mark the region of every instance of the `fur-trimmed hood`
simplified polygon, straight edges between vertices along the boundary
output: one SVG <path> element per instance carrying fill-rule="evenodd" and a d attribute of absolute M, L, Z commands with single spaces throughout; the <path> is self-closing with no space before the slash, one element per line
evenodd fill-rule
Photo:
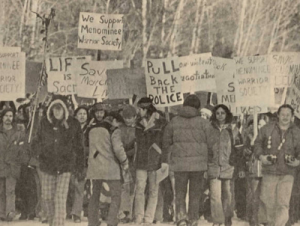
<path fill-rule="evenodd" d="M 52 125 L 53 121 L 53 120 L 50 114 L 50 111 L 51 113 L 53 107 L 55 104 L 59 104 L 63 107 L 65 115 L 64 113 L 64 117 L 66 117 L 62 120 L 65 121 L 67 120 L 69 116 L 69 112 L 67 106 L 64 101 L 60 99 L 55 99 L 57 100 L 53 100 L 50 104 L 47 110 L 47 114 L 46 115 L 48 120 Z"/>

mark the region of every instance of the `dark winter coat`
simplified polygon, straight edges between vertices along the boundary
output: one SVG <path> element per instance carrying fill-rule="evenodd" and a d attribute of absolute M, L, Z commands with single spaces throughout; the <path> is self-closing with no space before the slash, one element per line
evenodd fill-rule
<path fill-rule="evenodd" d="M 8 131 L 4 131 L 2 123 L 0 126 L 0 177 L 13 177 L 17 179 L 19 177 L 21 165 L 22 163 L 26 164 L 29 160 L 29 156 L 27 144 L 27 140 L 24 131 L 19 129 L 14 124 L 12 129 Z"/>
<path fill-rule="evenodd" d="M 288 154 L 300 159 L 300 129 L 296 125 L 292 124 L 285 133 L 284 138 L 285 136 L 285 141 L 280 151 L 279 152 L 278 147 L 281 142 L 282 133 L 277 123 L 269 123 L 261 128 L 256 139 L 255 144 L 255 154 L 258 159 L 260 155 L 266 155 L 271 154 L 277 156 L 277 162 L 272 165 L 263 165 L 262 172 L 263 174 L 284 175 L 294 175 L 295 171 L 295 167 L 288 166 L 285 162 L 285 154 Z M 271 138 L 271 149 L 267 149 L 269 135 Z"/>
<path fill-rule="evenodd" d="M 75 118 L 69 116 L 67 108 L 63 101 L 59 100 L 54 100 L 50 105 L 47 111 L 47 116 L 42 119 L 39 126 L 36 137 L 32 143 L 32 148 L 35 154 L 39 157 L 40 167 L 41 171 L 52 175 L 61 174 L 67 172 L 72 172 L 76 171 L 81 173 L 84 168 L 84 159 L 83 140 L 83 136 L 80 124 Z M 65 117 L 62 122 L 57 122 L 50 113 L 53 105 L 58 102 L 63 105 L 65 113 Z"/>
<path fill-rule="evenodd" d="M 208 149 L 210 141 L 209 135 L 210 127 L 210 123 L 206 120 L 201 117 L 198 110 L 192 107 L 186 106 L 179 110 L 179 116 L 173 118 L 170 123 L 166 127 L 164 132 L 163 141 L 163 162 L 167 161 L 169 153 L 171 153 L 170 158 L 169 164 L 171 169 L 176 172 L 179 171 L 207 171 Z"/>
<path fill-rule="evenodd" d="M 166 120 L 156 112 L 152 114 L 152 115 L 147 126 L 143 120 L 139 121 L 136 126 L 136 130 L 135 132 L 137 145 L 136 162 L 136 169 L 146 170 L 150 171 L 159 169 L 161 166 L 161 158 L 162 150 L 161 152 L 162 144 L 163 130 L 166 124 Z"/>
<path fill-rule="evenodd" d="M 227 125 L 225 128 L 221 128 L 213 122 L 212 124 L 212 128 L 210 136 L 215 140 L 214 144 L 212 148 L 211 152 L 209 152 L 208 165 L 208 178 L 215 179 L 213 178 L 229 179 L 233 179 L 234 168 L 237 164 L 237 150 L 235 146 L 241 144 L 237 142 L 238 138 L 237 134 L 232 132 L 231 125 Z"/>

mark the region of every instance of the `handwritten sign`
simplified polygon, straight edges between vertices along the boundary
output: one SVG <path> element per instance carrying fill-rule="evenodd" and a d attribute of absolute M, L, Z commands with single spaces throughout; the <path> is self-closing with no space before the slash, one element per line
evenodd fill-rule
<path fill-rule="evenodd" d="M 25 97 L 25 53 L 21 52 L 13 52 L 5 51 L 0 53 L 0 92 L 1 100 L 6 101 L 12 101 L 18 99 L 16 98 Z"/>
<path fill-rule="evenodd" d="M 210 52 L 209 53 L 201 54 L 185 56 L 179 58 L 179 65 L 182 83 L 182 93 L 193 93 L 199 91 L 208 91 L 215 92 L 216 90 L 215 78 L 213 64 L 213 59 Z"/>
<path fill-rule="evenodd" d="M 274 89 L 272 81 L 270 77 L 270 70 L 268 60 L 268 56 L 248 56 L 246 57 L 239 57 L 235 58 L 236 66 L 235 84 L 236 90 L 236 105 L 245 107 L 252 106 L 266 107 L 273 106 L 275 98 L 274 95 Z"/>
<path fill-rule="evenodd" d="M 123 23 L 123 14 L 100 14 L 85 12 L 81 12 L 79 17 L 78 40 L 78 48 L 92 49 L 111 50 L 122 50 Z"/>
<path fill-rule="evenodd" d="M 152 99 L 154 104 L 158 107 L 172 106 L 184 103 L 183 102 L 183 95 L 181 91 L 182 87 L 179 69 L 178 58 L 174 58 L 156 59 L 146 59 L 145 73 L 146 79 L 147 95 Z"/>
<path fill-rule="evenodd" d="M 5 47 L 0 47 L 0 53 L 4 53 L 17 52 L 21 52 L 21 48 L 19 47 L 11 47 L 3 46 Z"/>
<path fill-rule="evenodd" d="M 128 68 L 120 69 L 109 70 L 107 71 L 108 83 L 108 95 L 109 99 L 114 99 L 131 98 L 134 94 L 138 97 L 144 97 L 147 95 L 146 88 L 145 76 L 145 72 L 144 68 L 138 68 L 132 69 Z"/>
<path fill-rule="evenodd" d="M 286 87 L 290 87 L 293 83 L 293 78 L 295 74 L 298 75 L 300 74 L 300 54 L 298 53 L 289 53 L 283 52 L 285 53 L 273 53 L 269 55 L 270 70 L 272 77 L 274 81 L 274 87 L 277 88 Z"/>
<path fill-rule="evenodd" d="M 94 61 L 86 62 L 81 65 L 81 70 L 76 79 L 77 81 L 77 90 L 78 96 L 88 98 L 95 98 L 101 101 L 108 97 L 107 86 L 107 69 L 118 69 L 123 68 L 123 60 L 117 61 Z"/>
<path fill-rule="evenodd" d="M 80 73 L 81 69 L 80 66 L 92 59 L 88 56 L 84 56 L 82 57 L 53 57 L 46 59 L 46 69 L 48 76 L 48 80 L 47 84 L 48 92 L 53 92 L 54 94 L 69 95 L 77 93 L 76 86 L 76 75 Z"/>
<path fill-rule="evenodd" d="M 295 110 L 294 113 L 296 117 L 300 119 L 300 78 L 298 73 L 295 73 L 293 77 L 293 80 L 294 82 L 290 88 L 288 88 L 286 96 L 286 104 L 290 104 L 294 109 Z"/>
<path fill-rule="evenodd" d="M 231 109 L 232 113 L 236 115 L 235 109 L 236 109 L 235 105 L 236 101 L 235 88 L 234 82 L 235 72 L 235 62 L 234 60 L 222 58 L 214 57 L 214 69 L 217 94 L 218 104 L 223 104 L 227 106 Z"/>

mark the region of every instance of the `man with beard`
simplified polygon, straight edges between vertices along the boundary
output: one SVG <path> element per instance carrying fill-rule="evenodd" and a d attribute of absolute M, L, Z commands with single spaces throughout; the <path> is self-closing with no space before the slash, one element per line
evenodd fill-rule
<path fill-rule="evenodd" d="M 2 121 L 0 128 L 0 219 L 10 221 L 15 219 L 18 214 L 17 213 L 15 207 L 15 188 L 18 177 L 19 179 L 21 164 L 29 161 L 26 148 L 26 142 L 25 135 L 24 131 L 18 130 L 17 126 L 13 123 L 14 117 L 14 112 L 12 108 L 7 108 L 2 111 L 1 117 Z"/>

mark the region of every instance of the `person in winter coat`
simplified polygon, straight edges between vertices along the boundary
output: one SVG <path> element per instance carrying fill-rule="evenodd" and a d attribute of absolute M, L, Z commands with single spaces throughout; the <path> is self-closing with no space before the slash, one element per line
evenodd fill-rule
<path fill-rule="evenodd" d="M 92 128 L 89 133 L 89 155 L 88 162 L 87 179 L 91 179 L 92 195 L 89 202 L 88 213 L 88 226 L 98 226 L 102 223 L 99 220 L 99 200 L 102 188 L 102 183 L 106 183 L 109 187 L 111 194 L 111 202 L 108 214 L 107 222 L 108 226 L 115 226 L 119 223 L 117 218 L 121 200 L 121 166 L 124 170 L 128 170 L 128 160 L 121 139 L 121 131 L 118 129 L 119 125 L 123 120 L 121 116 L 117 113 L 111 113 L 97 126 Z"/>
<path fill-rule="evenodd" d="M 227 106 L 221 104 L 216 106 L 213 111 L 213 114 L 211 118 L 211 123 L 213 128 L 210 135 L 214 140 L 214 144 L 208 156 L 208 177 L 210 181 L 210 192 L 211 210 L 213 225 L 220 225 L 225 223 L 225 226 L 230 226 L 232 223 L 231 219 L 233 215 L 232 201 L 233 197 L 231 186 L 231 181 L 233 177 L 235 160 L 236 152 L 235 145 L 239 145 L 235 143 L 236 137 L 232 130 L 231 123 L 232 119 L 232 115 Z"/>
<path fill-rule="evenodd" d="M 129 161 L 129 168 L 132 178 L 135 179 L 135 169 L 133 163 L 135 152 L 135 145 L 136 141 L 135 136 L 135 128 L 137 112 L 135 107 L 131 105 L 126 105 L 123 109 L 122 114 L 123 120 L 124 118 L 124 123 L 120 126 L 122 143 L 123 143 L 126 154 Z M 134 196 L 134 184 L 135 180 L 133 180 L 133 183 L 124 183 L 122 187 L 121 206 L 120 205 L 119 217 L 120 221 L 124 223 L 128 223 L 132 217 L 133 204 Z"/>
<path fill-rule="evenodd" d="M 83 171 L 83 174 L 73 174 L 72 173 L 70 186 L 73 188 L 74 192 L 74 196 L 72 202 L 72 206 L 71 215 L 73 216 L 73 220 L 76 224 L 81 222 L 81 214 L 83 207 L 84 190 L 85 186 L 85 174 Z M 88 116 L 88 109 L 84 106 L 79 106 L 74 112 L 74 114 L 75 118 L 79 121 L 81 129 L 83 133 L 84 134 L 87 128 Z M 88 148 L 84 146 L 85 153 L 84 158 L 84 162 L 88 154 Z"/>
<path fill-rule="evenodd" d="M 199 209 L 200 199 L 203 192 L 202 189 L 204 181 L 204 173 L 207 169 L 209 136 L 210 126 L 209 122 L 201 117 L 199 111 L 200 105 L 200 101 L 196 95 L 190 95 L 185 100 L 182 107 L 179 111 L 177 117 L 174 117 L 166 127 L 163 136 L 163 162 L 168 162 L 168 157 L 170 153 L 170 170 L 174 171 L 175 179 L 176 207 L 177 216 L 176 219 L 178 225 L 181 222 L 189 220 L 192 225 L 197 225 L 197 221 L 199 217 Z M 189 202 L 188 213 L 186 213 L 186 199 L 188 182 L 189 184 Z"/>
<path fill-rule="evenodd" d="M 1 115 L 0 134 L 0 219 L 10 221 L 16 217 L 17 213 L 15 206 L 15 189 L 17 180 L 20 176 L 20 172 L 21 164 L 24 163 L 26 164 L 29 160 L 29 156 L 27 152 L 26 143 L 25 132 L 17 128 L 16 124 L 13 123 L 14 117 L 14 110 L 10 108 L 7 108 L 2 111 Z"/>
<path fill-rule="evenodd" d="M 277 110 L 278 122 L 274 123 L 269 123 L 260 129 L 258 136 L 255 142 L 255 156 L 260 159 L 262 163 L 262 176 L 260 197 L 262 204 L 259 210 L 259 222 L 262 223 L 273 226 L 283 226 L 287 223 L 289 216 L 289 211 L 290 199 L 294 182 L 295 172 L 300 163 L 300 129 L 292 123 L 292 119 L 294 116 L 294 109 L 289 105 L 283 105 Z M 262 212 L 264 214 L 265 220 L 261 215 Z"/>
<path fill-rule="evenodd" d="M 137 145 L 137 150 L 135 162 L 136 168 L 136 184 L 135 209 L 135 223 L 142 223 L 143 221 L 147 224 L 152 224 L 154 219 L 157 203 L 159 185 L 156 182 L 156 171 L 161 168 L 161 154 L 163 130 L 166 124 L 166 120 L 161 116 L 159 114 L 153 105 L 151 99 L 147 97 L 143 97 L 138 102 L 139 114 L 141 118 L 137 123 L 135 132 Z M 148 182 L 149 192 L 147 204 L 145 209 L 145 189 Z"/>
<path fill-rule="evenodd" d="M 32 143 L 32 147 L 35 153 L 35 156 L 38 156 L 40 164 L 42 192 L 42 197 L 46 208 L 48 220 L 51 226 L 63 226 L 65 221 L 66 213 L 66 203 L 69 186 L 70 177 L 72 172 L 76 174 L 81 174 L 84 168 L 83 134 L 79 122 L 74 118 L 69 116 L 69 112 L 62 96 L 55 96 L 48 107 L 46 116 L 42 119 L 37 132 L 37 135 Z"/>

